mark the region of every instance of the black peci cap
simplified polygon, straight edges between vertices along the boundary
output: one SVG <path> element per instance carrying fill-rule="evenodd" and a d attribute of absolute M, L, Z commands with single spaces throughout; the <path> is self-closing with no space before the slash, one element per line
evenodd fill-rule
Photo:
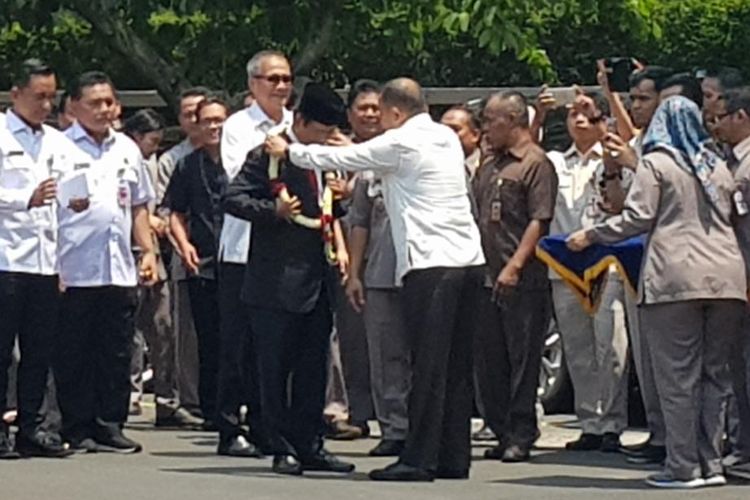
<path fill-rule="evenodd" d="M 345 107 L 342 99 L 329 87 L 323 84 L 311 82 L 307 84 L 301 97 L 297 110 L 306 120 L 313 121 L 327 125 L 341 125 L 345 119 Z"/>

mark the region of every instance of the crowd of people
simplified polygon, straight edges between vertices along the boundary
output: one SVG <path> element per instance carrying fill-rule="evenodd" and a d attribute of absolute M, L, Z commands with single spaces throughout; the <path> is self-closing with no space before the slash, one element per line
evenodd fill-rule
<path fill-rule="evenodd" d="M 232 107 L 217 93 L 202 87 L 188 88 L 179 97 L 179 124 L 185 140 L 160 154 L 166 121 L 154 110 L 145 108 L 123 118 L 116 87 L 105 73 L 82 73 L 58 101 L 56 71 L 38 59 L 26 60 L 12 76 L 11 105 L 0 118 L 0 448 L 0 458 L 67 457 L 75 453 L 137 453 L 142 447 L 123 433 L 127 419 L 143 412 L 144 385 L 151 384 L 156 406 L 155 426 L 218 432 L 218 454 L 246 458 L 273 457 L 272 470 L 278 474 L 299 475 L 307 471 L 352 472 L 355 466 L 326 451 L 323 440 L 369 437 L 369 419 L 377 419 L 382 438 L 369 455 L 396 457 L 394 464 L 369 472 L 371 480 L 416 481 L 469 478 L 471 458 L 471 418 L 476 407 L 486 427 L 472 437 L 497 441 L 484 456 L 507 463 L 528 461 L 538 437 L 537 386 L 546 333 L 553 316 L 560 329 L 582 434 L 566 450 L 623 453 L 629 462 L 663 466 L 646 480 L 652 487 L 689 488 L 725 485 L 727 473 L 750 477 L 750 339 L 746 327 L 750 256 L 750 89 L 736 70 L 726 68 L 697 77 L 656 66 L 640 66 L 631 74 L 629 98 L 610 88 L 607 66 L 599 64 L 600 93 L 576 89 L 575 99 L 563 104 L 545 86 L 534 103 L 518 92 L 497 92 L 475 106 L 456 105 L 434 121 L 419 83 L 408 78 L 354 83 L 345 101 L 326 85 L 310 82 L 295 95 L 292 68 L 284 53 L 262 50 L 247 63 L 248 92 Z M 613 264 L 606 273 L 595 308 L 587 305 L 564 278 L 536 256 L 537 245 L 547 234 L 565 235 L 573 252 L 647 235 L 637 294 Z M 619 438 L 628 425 L 628 383 L 631 364 L 637 374 L 650 437 L 645 443 L 625 448 Z M 570 148 L 546 152 L 542 146 L 549 111 L 564 106 Z"/>

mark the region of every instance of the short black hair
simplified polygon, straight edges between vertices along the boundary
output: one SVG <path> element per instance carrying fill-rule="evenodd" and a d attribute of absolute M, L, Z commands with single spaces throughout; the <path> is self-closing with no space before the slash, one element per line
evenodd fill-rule
<path fill-rule="evenodd" d="M 744 77 L 739 69 L 732 67 L 720 67 L 707 70 L 704 78 L 712 78 L 717 79 L 721 88 L 722 92 L 726 91 L 730 89 L 737 88 L 745 84 Z"/>
<path fill-rule="evenodd" d="M 42 60 L 35 58 L 31 58 L 23 61 L 11 70 L 11 83 L 13 87 L 23 88 L 27 86 L 33 77 L 40 76 L 54 76 L 55 72 L 53 68 Z"/>
<path fill-rule="evenodd" d="M 355 101 L 360 95 L 370 93 L 380 93 L 380 85 L 376 81 L 368 79 L 360 79 L 353 84 L 348 94 L 346 105 L 347 109 L 351 109 L 353 106 Z"/>
<path fill-rule="evenodd" d="M 138 111 L 123 122 L 123 132 L 132 137 L 136 134 L 141 135 L 162 130 L 165 128 L 165 119 L 157 112 L 149 107 Z"/>
<path fill-rule="evenodd" d="M 108 84 L 112 89 L 113 93 L 116 93 L 114 84 L 108 75 L 101 71 L 89 71 L 81 74 L 74 80 L 68 90 L 71 99 L 77 101 L 81 99 L 83 91 L 85 88 L 100 84 Z"/>
<path fill-rule="evenodd" d="M 444 115 L 451 111 L 462 111 L 468 115 L 471 128 L 477 131 L 481 131 L 481 121 L 479 116 L 477 112 L 465 104 L 458 104 L 451 107 L 445 111 Z"/>
<path fill-rule="evenodd" d="M 651 66 L 647 66 L 643 69 L 635 72 L 630 76 L 629 84 L 631 88 L 637 87 L 641 83 L 646 80 L 650 80 L 654 82 L 655 89 L 658 90 L 662 82 L 674 74 L 672 69 L 666 67 L 653 65 Z"/>
<path fill-rule="evenodd" d="M 662 82 L 661 86 L 656 90 L 662 91 L 668 88 L 678 86 L 681 88 L 680 95 L 686 97 L 696 103 L 699 107 L 703 107 L 703 95 L 700 82 L 697 78 L 690 73 L 685 72 L 673 75 Z"/>
<path fill-rule="evenodd" d="M 584 95 L 589 98 L 592 99 L 596 107 L 601 113 L 601 117 L 605 118 L 611 116 L 611 110 L 609 104 L 609 102 L 602 92 L 596 91 L 585 91 Z"/>
<path fill-rule="evenodd" d="M 223 106 L 229 115 L 230 108 L 225 99 L 222 98 L 222 96 L 215 94 L 208 94 L 205 98 L 199 102 L 196 108 L 195 114 L 196 118 L 196 122 L 200 120 L 200 114 L 203 108 L 208 107 L 206 106 L 217 104 Z"/>
<path fill-rule="evenodd" d="M 736 87 L 728 90 L 725 95 L 726 107 L 726 112 L 730 114 L 742 110 L 750 117 L 750 86 L 744 85 L 746 86 Z"/>
<path fill-rule="evenodd" d="M 204 86 L 194 86 L 196 87 L 191 87 L 183 90 L 180 94 L 180 100 L 190 97 L 194 97 L 198 96 L 207 97 L 212 93 L 210 89 Z"/>

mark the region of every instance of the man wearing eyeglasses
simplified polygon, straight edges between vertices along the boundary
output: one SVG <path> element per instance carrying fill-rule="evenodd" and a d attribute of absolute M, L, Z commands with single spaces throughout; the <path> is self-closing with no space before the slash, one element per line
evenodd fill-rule
<path fill-rule="evenodd" d="M 258 378 L 247 306 L 239 302 L 249 250 L 251 223 L 225 214 L 219 244 L 219 281 L 220 353 L 217 410 L 217 424 L 220 433 L 219 454 L 242 454 L 243 434 L 239 419 L 240 405 L 247 404 L 250 417 L 251 435 L 244 437 L 264 448 L 259 418 Z M 269 130 L 278 125 L 291 125 L 292 113 L 285 108 L 292 90 L 292 77 L 291 66 L 285 55 L 276 51 L 261 51 L 252 56 L 247 65 L 248 87 L 255 99 L 252 105 L 231 115 L 224 124 L 221 143 L 221 160 L 230 183 L 242 167 L 249 152 L 262 144 Z M 249 457 L 253 453 L 243 453 Z"/>
<path fill-rule="evenodd" d="M 750 87 L 742 86 L 728 91 L 725 98 L 725 108 L 716 118 L 716 131 L 721 140 L 732 148 L 727 164 L 733 172 L 737 191 L 733 195 L 734 207 L 734 223 L 741 250 L 745 259 L 746 273 L 750 284 L 750 215 L 747 204 L 750 197 Z M 733 440 L 731 436 L 733 450 L 723 461 L 729 475 L 750 479 L 750 338 L 747 334 L 747 314 L 742 337 L 732 350 L 730 361 L 730 371 L 732 376 L 736 406 L 739 416 L 739 435 Z"/>

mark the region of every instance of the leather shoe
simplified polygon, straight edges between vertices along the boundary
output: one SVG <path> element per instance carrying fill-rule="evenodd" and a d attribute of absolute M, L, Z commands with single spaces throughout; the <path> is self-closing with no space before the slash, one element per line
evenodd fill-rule
<path fill-rule="evenodd" d="M 437 474 L 436 472 L 435 478 L 439 479 L 452 480 L 463 480 L 469 478 L 469 469 L 462 470 L 442 468 L 438 467 Z"/>
<path fill-rule="evenodd" d="M 507 463 L 519 463 L 528 461 L 530 458 L 530 454 L 529 450 L 521 447 L 517 445 L 510 445 L 504 452 L 502 458 L 502 462 Z"/>
<path fill-rule="evenodd" d="M 28 457 L 65 458 L 75 453 L 74 451 L 65 447 L 61 438 L 57 435 L 40 431 L 31 436 L 27 436 L 23 434 L 19 433 L 16 438 L 16 450 L 22 457 Z"/>
<path fill-rule="evenodd" d="M 664 462 L 666 458 L 666 448 L 663 446 L 657 446 L 648 444 L 650 445 L 642 447 L 637 451 L 630 450 L 626 453 L 628 455 L 626 459 L 628 463 L 637 464 L 660 464 Z"/>
<path fill-rule="evenodd" d="M 362 427 L 350 424 L 344 421 L 334 421 L 329 424 L 326 434 L 326 437 L 335 440 L 355 440 L 363 437 L 363 431 Z"/>
<path fill-rule="evenodd" d="M 0 459 L 5 460 L 9 460 L 16 459 L 20 458 L 20 454 L 16 450 L 15 451 L 7 431 L 1 423 L 0 426 Z"/>
<path fill-rule="evenodd" d="M 226 439 L 220 439 L 220 443 L 217 450 L 217 455 L 248 458 L 260 458 L 263 456 L 259 449 L 253 444 L 248 441 L 242 434 Z"/>
<path fill-rule="evenodd" d="M 430 472 L 426 470 L 404 464 L 400 462 L 396 462 L 383 469 L 375 469 L 369 473 L 369 479 L 376 481 L 392 481 L 415 482 L 430 482 L 434 481 L 434 475 Z"/>
<path fill-rule="evenodd" d="M 602 437 L 600 448 L 600 451 L 610 453 L 619 453 L 622 447 L 619 434 L 615 433 L 605 433 Z"/>
<path fill-rule="evenodd" d="M 499 444 L 484 451 L 484 458 L 492 460 L 502 460 L 505 452 L 506 446 L 505 444 Z"/>
<path fill-rule="evenodd" d="M 484 425 L 481 429 L 476 432 L 472 434 L 472 440 L 477 441 L 492 441 L 497 439 L 497 437 L 490 427 L 488 425 Z"/>
<path fill-rule="evenodd" d="M 274 473 L 285 475 L 299 476 L 302 475 L 303 471 L 301 463 L 292 455 L 276 455 L 273 459 L 272 469 Z"/>
<path fill-rule="evenodd" d="M 307 457 L 301 458 L 301 463 L 303 471 L 313 471 L 330 472 L 346 474 L 353 472 L 355 468 L 354 464 L 343 461 L 323 448 L 315 454 Z"/>
<path fill-rule="evenodd" d="M 401 440 L 395 440 L 383 439 L 376 447 L 369 451 L 368 456 L 378 457 L 399 456 L 404 448 L 405 443 Z"/>
<path fill-rule="evenodd" d="M 602 436 L 588 433 L 583 433 L 577 440 L 566 443 L 565 448 L 570 451 L 594 451 L 600 449 L 602 444 Z"/>
<path fill-rule="evenodd" d="M 183 407 L 178 407 L 174 409 L 168 407 L 164 405 L 157 405 L 156 419 L 155 424 L 156 427 L 165 428 L 200 429 L 203 422 L 203 420 L 192 415 L 188 410 Z"/>

